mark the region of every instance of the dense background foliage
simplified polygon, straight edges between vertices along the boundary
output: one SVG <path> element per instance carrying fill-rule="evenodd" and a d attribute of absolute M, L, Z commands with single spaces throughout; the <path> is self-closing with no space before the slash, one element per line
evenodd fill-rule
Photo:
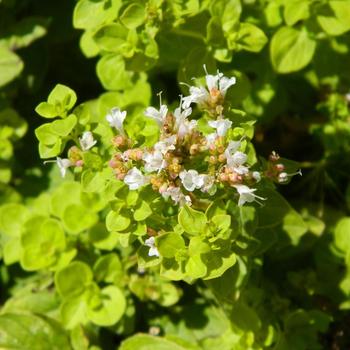
<path fill-rule="evenodd" d="M 350 0 L 81 0 L 77 1 L 1 0 L 0 7 L 0 281 L 1 288 L 0 349 L 119 349 L 123 350 L 172 349 L 274 349 L 279 350 L 350 349 L 350 183 L 349 179 L 350 165 Z M 156 93 L 162 90 L 164 101 L 175 106 L 180 93 L 187 93 L 187 88 L 178 82 L 193 83 L 192 78 L 204 76 L 203 63 L 211 73 L 218 68 L 228 76 L 237 76 L 237 84 L 229 90 L 228 99 L 233 108 L 245 110 L 250 121 L 256 120 L 253 142 L 258 154 L 267 157 L 272 150 L 298 162 L 304 174 L 278 190 L 287 200 L 276 194 L 268 196 L 267 207 L 247 206 L 237 227 L 236 263 L 216 278 L 207 280 L 176 278 L 174 273 L 166 280 L 152 261 L 135 255 L 135 243 L 130 233 L 120 233 L 108 212 L 116 209 L 115 194 L 119 188 L 104 188 L 105 173 L 86 173 L 81 182 L 73 181 L 80 175 L 71 173 L 63 180 L 55 166 L 43 165 L 43 160 L 61 155 L 69 141 L 90 126 L 102 140 L 112 138 L 103 118 L 114 105 L 127 110 L 131 117 L 128 130 L 136 137 L 153 138 L 152 129 L 141 113 L 150 104 L 158 105 Z M 129 210 L 136 211 L 150 193 L 141 193 L 137 199 L 121 190 L 117 196 Z M 83 160 L 95 171 L 100 171 L 100 160 L 93 155 Z M 50 99 L 49 94 L 58 83 L 68 86 L 74 91 L 59 91 Z M 34 110 L 41 101 L 49 101 L 36 111 L 45 118 L 60 116 L 66 119 L 42 119 Z M 73 110 L 80 123 L 69 115 L 75 103 L 75 90 L 79 106 Z"/>

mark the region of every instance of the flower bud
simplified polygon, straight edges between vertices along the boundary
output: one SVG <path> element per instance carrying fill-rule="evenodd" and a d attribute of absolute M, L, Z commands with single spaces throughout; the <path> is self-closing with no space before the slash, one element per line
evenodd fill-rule
<path fill-rule="evenodd" d="M 285 170 L 285 166 L 283 164 L 279 163 L 275 165 L 276 170 L 280 171 L 281 172 Z"/>
<path fill-rule="evenodd" d="M 224 154 L 220 154 L 218 157 L 218 161 L 222 163 L 226 161 L 226 156 Z"/>
<path fill-rule="evenodd" d="M 84 165 L 84 161 L 83 160 L 79 160 L 74 164 L 78 167 L 82 167 Z"/>

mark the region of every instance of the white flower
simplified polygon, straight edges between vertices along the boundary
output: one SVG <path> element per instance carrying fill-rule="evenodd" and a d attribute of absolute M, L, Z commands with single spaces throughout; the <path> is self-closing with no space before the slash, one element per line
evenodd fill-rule
<path fill-rule="evenodd" d="M 142 174 L 140 170 L 135 167 L 131 169 L 130 169 L 126 175 L 124 179 L 124 183 L 129 186 L 130 191 L 131 190 L 135 190 L 146 184 L 148 182 L 146 177 Z"/>
<path fill-rule="evenodd" d="M 207 73 L 205 65 L 204 64 L 204 69 L 206 72 L 206 82 L 209 92 L 213 92 L 220 91 L 220 94 L 224 97 L 229 87 L 230 87 L 236 83 L 236 78 L 234 77 L 229 78 L 225 77 L 222 73 L 218 71 L 216 75 L 211 75 Z"/>
<path fill-rule="evenodd" d="M 209 126 L 210 126 L 216 129 L 218 131 L 216 131 L 218 136 L 225 136 L 227 132 L 231 127 L 233 122 L 227 119 L 218 119 L 220 120 L 210 121 L 208 122 Z"/>
<path fill-rule="evenodd" d="M 173 135 L 160 141 L 155 144 L 154 147 L 155 150 L 161 152 L 162 154 L 166 154 L 169 150 L 175 150 L 175 145 L 177 141 L 177 136 L 175 135 Z"/>
<path fill-rule="evenodd" d="M 89 131 L 85 131 L 82 136 L 83 137 L 79 138 L 80 145 L 83 151 L 86 151 L 93 147 L 97 142 L 98 141 L 94 140 L 92 133 Z"/>
<path fill-rule="evenodd" d="M 231 169 L 237 173 L 241 175 L 247 174 L 249 172 L 249 168 L 248 167 L 243 165 L 247 160 L 247 155 L 244 153 L 240 151 L 236 151 L 233 155 L 229 155 L 227 159 L 227 166 Z"/>
<path fill-rule="evenodd" d="M 256 171 L 253 171 L 252 173 L 252 177 L 258 182 L 262 181 L 261 180 L 261 176 L 260 172 Z"/>
<path fill-rule="evenodd" d="M 256 201 L 259 203 L 256 199 L 265 200 L 265 198 L 255 195 L 254 192 L 258 189 L 250 188 L 245 185 L 240 184 L 238 185 L 234 185 L 234 186 L 237 190 L 239 194 L 239 198 L 238 205 L 241 206 L 248 202 L 248 203 Z"/>
<path fill-rule="evenodd" d="M 70 159 L 57 157 L 56 160 L 52 160 L 44 161 L 44 165 L 45 164 L 53 162 L 56 163 L 59 169 L 60 173 L 63 179 L 65 176 L 67 171 L 67 167 L 68 168 L 74 164 L 69 160 Z"/>
<path fill-rule="evenodd" d="M 206 73 L 205 77 L 206 81 L 207 89 L 201 86 L 201 87 L 190 86 L 189 91 L 190 95 L 185 97 L 183 102 L 184 108 L 188 108 L 192 103 L 196 103 L 204 106 L 207 102 L 210 103 L 211 95 L 217 97 L 218 93 L 223 97 L 225 97 L 227 91 L 229 87 L 230 87 L 236 83 L 236 78 L 234 77 L 228 78 L 218 71 L 216 75 L 212 75 L 208 74 L 207 70 L 204 64 L 204 69 Z"/>
<path fill-rule="evenodd" d="M 179 174 L 180 180 L 181 178 L 182 183 L 186 190 L 191 192 L 202 187 L 204 184 L 204 176 L 206 175 L 199 175 L 197 171 L 195 170 L 187 170 L 189 171 L 184 170 Z"/>
<path fill-rule="evenodd" d="M 239 148 L 241 144 L 241 142 L 239 141 L 230 141 L 224 153 L 227 159 L 231 157 Z"/>
<path fill-rule="evenodd" d="M 124 132 L 123 123 L 126 117 L 127 112 L 125 111 L 121 111 L 119 108 L 115 107 L 114 109 L 113 107 L 108 115 L 107 113 L 106 120 L 109 122 L 110 126 L 116 128 L 119 132 L 119 133 L 124 135 Z"/>
<path fill-rule="evenodd" d="M 146 116 L 156 121 L 160 127 L 162 127 L 164 123 L 165 119 L 167 115 L 168 109 L 166 105 L 161 105 L 159 111 L 156 108 L 152 107 L 148 107 L 145 111 L 145 116 Z"/>
<path fill-rule="evenodd" d="M 216 140 L 218 136 L 217 133 L 213 132 L 215 133 L 208 134 L 206 137 L 206 141 L 208 147 L 209 146 L 215 143 Z"/>
<path fill-rule="evenodd" d="M 162 152 L 156 151 L 152 153 L 146 153 L 143 155 L 143 159 L 145 162 L 145 171 L 150 172 L 156 171 L 160 171 L 166 167 L 168 163 L 164 160 Z"/>
<path fill-rule="evenodd" d="M 159 257 L 160 255 L 158 250 L 156 246 L 155 245 L 155 238 L 152 236 L 145 240 L 144 244 L 150 248 L 148 254 L 149 257 L 154 256 Z"/>
<path fill-rule="evenodd" d="M 188 108 L 182 109 L 182 100 L 181 98 L 180 106 L 174 111 L 175 121 L 175 127 L 177 131 L 177 135 L 181 138 L 182 138 L 191 132 L 197 125 L 197 121 L 193 120 L 189 121 L 187 118 L 192 113 L 192 109 Z"/>
<path fill-rule="evenodd" d="M 189 108 L 191 104 L 191 103 L 204 104 L 210 97 L 209 93 L 208 92 L 204 87 L 200 87 L 190 86 L 189 90 L 190 94 L 190 95 L 183 98 L 183 107 L 185 108 Z"/>
<path fill-rule="evenodd" d="M 168 187 L 166 190 L 161 193 L 164 198 L 166 198 L 171 197 L 171 198 L 175 203 L 180 205 L 181 206 L 185 205 L 186 204 L 190 206 L 192 204 L 190 196 L 186 195 L 184 195 L 179 187 Z"/>

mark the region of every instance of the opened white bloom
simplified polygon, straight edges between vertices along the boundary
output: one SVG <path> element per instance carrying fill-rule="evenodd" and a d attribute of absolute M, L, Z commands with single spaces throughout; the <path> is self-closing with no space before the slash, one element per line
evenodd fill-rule
<path fill-rule="evenodd" d="M 233 156 L 233 155 L 239 148 L 241 144 L 241 142 L 239 141 L 230 141 L 224 153 L 227 159 Z"/>
<path fill-rule="evenodd" d="M 215 142 L 218 136 L 215 132 L 210 134 L 209 133 L 206 137 L 206 140 L 207 146 L 213 145 Z"/>
<path fill-rule="evenodd" d="M 155 238 L 152 236 L 145 240 L 144 244 L 150 248 L 148 254 L 148 256 L 152 257 L 153 256 L 159 257 L 160 255 L 158 250 L 155 244 Z"/>
<path fill-rule="evenodd" d="M 175 135 L 173 135 L 169 137 L 164 139 L 163 140 L 158 142 L 154 145 L 154 149 L 157 151 L 161 152 L 162 154 L 166 154 L 167 152 L 171 150 L 175 150 L 175 145 L 177 141 L 177 136 Z"/>
<path fill-rule="evenodd" d="M 86 151 L 93 147 L 97 142 L 98 141 L 94 140 L 92 133 L 89 131 L 85 131 L 82 136 L 83 137 L 79 138 L 80 145 L 83 151 Z"/>
<path fill-rule="evenodd" d="M 186 204 L 190 206 L 192 203 L 190 196 L 186 195 L 184 195 L 179 187 L 169 187 L 164 191 L 162 192 L 162 196 L 165 198 L 171 197 L 171 198 L 175 203 L 180 205 L 181 206 L 185 205 Z"/>
<path fill-rule="evenodd" d="M 129 186 L 130 191 L 131 190 L 135 190 L 141 187 L 147 183 L 148 183 L 148 179 L 142 174 L 140 170 L 135 167 L 131 169 L 130 169 L 126 175 L 124 179 L 124 183 Z"/>
<path fill-rule="evenodd" d="M 236 151 L 233 155 L 230 155 L 227 159 L 227 166 L 231 169 L 237 173 L 241 175 L 247 174 L 249 172 L 249 168 L 248 167 L 243 165 L 247 160 L 247 155 L 244 153 L 240 151 Z"/>
<path fill-rule="evenodd" d="M 143 155 L 143 159 L 145 162 L 145 166 L 144 168 L 146 172 L 151 172 L 158 171 L 158 172 L 165 168 L 167 166 L 167 162 L 164 160 L 163 155 L 160 151 L 156 151 L 152 153 L 146 153 Z"/>
<path fill-rule="evenodd" d="M 156 121 L 161 128 L 163 125 L 168 112 L 168 109 L 166 105 L 161 105 L 159 110 L 153 107 L 148 107 L 145 111 L 145 116 L 146 116 Z"/>
<path fill-rule="evenodd" d="M 265 200 L 265 198 L 255 195 L 254 192 L 258 189 L 250 188 L 248 186 L 240 184 L 237 185 L 234 185 L 234 186 L 237 190 L 239 194 L 239 198 L 238 205 L 241 206 L 248 202 L 248 203 L 256 201 L 257 202 L 260 204 L 257 200 L 257 199 L 261 200 Z"/>
<path fill-rule="evenodd" d="M 123 135 L 125 134 L 123 126 L 123 123 L 126 117 L 127 113 L 126 111 L 121 111 L 119 108 L 115 107 L 114 109 L 113 107 L 108 115 L 107 113 L 106 120 L 109 122 L 110 126 L 116 128 L 119 132 L 119 133 Z"/>
<path fill-rule="evenodd" d="M 204 87 L 200 87 L 190 86 L 189 90 L 190 94 L 190 95 L 183 98 L 183 107 L 185 108 L 189 108 L 191 104 L 191 103 L 204 104 L 210 97 L 209 93 L 208 92 Z"/>
<path fill-rule="evenodd" d="M 199 175 L 197 171 L 195 170 L 187 170 L 189 171 L 183 170 L 185 171 L 180 172 L 179 176 L 182 182 L 182 183 L 186 190 L 191 192 L 202 187 L 204 184 L 204 179 L 205 175 Z"/>
<path fill-rule="evenodd" d="M 220 91 L 220 94 L 224 97 L 229 87 L 230 87 L 236 83 L 236 79 L 235 77 L 227 78 L 220 72 L 218 70 L 216 75 L 209 75 L 206 69 L 206 67 L 204 64 L 204 69 L 206 73 L 206 82 L 208 89 L 210 93 L 216 93 L 216 91 Z"/>
<path fill-rule="evenodd" d="M 180 105 L 179 107 L 175 109 L 174 113 L 175 119 L 175 127 L 177 131 L 178 138 L 182 138 L 191 132 L 197 125 L 197 121 L 193 120 L 189 121 L 188 116 L 192 114 L 192 110 L 193 109 L 189 108 L 182 109 L 183 101 L 181 97 Z"/>
<path fill-rule="evenodd" d="M 207 75 L 205 76 L 207 88 L 201 87 L 190 86 L 189 91 L 190 95 L 185 97 L 183 102 L 184 108 L 188 108 L 192 103 L 196 103 L 200 105 L 204 105 L 210 101 L 211 96 L 215 97 L 220 94 L 223 97 L 225 97 L 227 91 L 230 87 L 236 83 L 236 78 L 234 77 L 229 78 L 224 76 L 219 70 L 216 75 L 209 75 L 204 64 L 204 69 Z"/>
<path fill-rule="evenodd" d="M 227 132 L 231 127 L 233 122 L 227 119 L 218 119 L 220 120 L 210 121 L 208 123 L 210 127 L 215 128 L 218 136 L 225 136 Z"/>
<path fill-rule="evenodd" d="M 68 170 L 66 169 L 74 165 L 73 164 L 68 158 L 63 158 L 57 157 L 56 160 L 52 160 L 44 161 L 44 164 L 51 163 L 56 163 L 59 169 L 60 173 L 63 179 L 65 176 L 67 171 Z"/>

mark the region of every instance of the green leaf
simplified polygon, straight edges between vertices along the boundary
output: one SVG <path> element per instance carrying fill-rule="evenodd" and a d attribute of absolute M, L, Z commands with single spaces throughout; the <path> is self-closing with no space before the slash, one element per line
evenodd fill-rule
<path fill-rule="evenodd" d="M 123 341 L 120 346 L 118 350 L 147 350 L 151 349 L 158 350 L 183 350 L 187 349 L 170 340 L 160 337 L 153 336 L 145 334 L 137 334 Z"/>
<path fill-rule="evenodd" d="M 4 205 L 0 207 L 0 231 L 8 236 L 19 237 L 21 233 L 21 229 L 23 224 L 29 216 L 29 211 L 25 206 L 18 204 L 13 203 L 9 203 Z"/>
<path fill-rule="evenodd" d="M 56 106 L 50 104 L 46 102 L 41 102 L 35 109 L 36 113 L 45 118 L 54 118 L 58 116 L 60 112 L 57 110 Z"/>
<path fill-rule="evenodd" d="M 289 73 L 297 71 L 309 64 L 314 54 L 316 46 L 316 42 L 310 38 L 306 30 L 301 31 L 288 27 L 281 27 L 274 35 L 271 41 L 270 54 L 273 67 L 279 73 Z"/>
<path fill-rule="evenodd" d="M 71 204 L 65 208 L 62 218 L 64 226 L 69 232 L 73 234 L 77 234 L 93 226 L 98 220 L 97 214 L 92 212 L 84 206 L 80 204 Z"/>
<path fill-rule="evenodd" d="M 109 231 L 122 231 L 126 230 L 129 226 L 131 222 L 130 215 L 129 213 L 125 211 L 117 213 L 114 211 L 110 211 L 107 216 L 106 219 L 106 226 Z"/>
<path fill-rule="evenodd" d="M 111 52 L 119 52 L 119 53 L 123 51 L 123 46 L 129 46 L 129 43 L 127 41 L 128 31 L 122 25 L 117 23 L 112 24 L 104 25 L 94 34 L 93 39 L 96 43 L 98 45 L 99 49 Z"/>
<path fill-rule="evenodd" d="M 112 22 L 118 15 L 119 9 L 121 5 L 121 0 L 113 0 L 107 2 L 103 0 L 80 0 L 76 5 L 74 9 L 73 18 L 73 24 L 75 28 L 80 29 L 91 29 L 96 27 L 104 23 Z"/>
<path fill-rule="evenodd" d="M 141 203 L 135 207 L 134 212 L 134 218 L 136 221 L 140 221 L 144 220 L 151 215 L 152 215 L 152 210 L 148 203 L 145 201 L 141 201 Z"/>
<path fill-rule="evenodd" d="M 257 332 L 261 327 L 261 321 L 256 313 L 253 308 L 250 307 L 242 302 L 236 302 L 233 307 L 231 315 L 231 320 L 236 327 L 245 331 L 250 331 Z"/>
<path fill-rule="evenodd" d="M 89 307 L 87 314 L 88 318 L 94 323 L 100 326 L 109 326 L 113 325 L 118 322 L 123 315 L 125 311 L 126 307 L 126 302 L 125 298 L 123 294 L 119 288 L 114 286 L 109 286 L 102 289 L 101 294 L 102 303 L 97 307 L 93 308 Z"/>
<path fill-rule="evenodd" d="M 123 276 L 123 271 L 121 263 L 119 257 L 114 253 L 110 253 L 112 254 L 107 254 L 102 256 L 98 259 L 94 265 L 93 270 L 95 277 L 98 282 L 102 282 L 118 284 Z"/>
<path fill-rule="evenodd" d="M 8 83 L 17 77 L 22 71 L 24 66 L 22 61 L 19 56 L 18 56 L 13 52 L 9 49 L 3 46 L 0 46 L 0 87 Z"/>
<path fill-rule="evenodd" d="M 51 123 L 51 128 L 52 132 L 53 132 L 59 136 L 64 137 L 69 135 L 77 123 L 77 118 L 75 115 L 71 114 L 66 118 L 62 120 L 56 120 Z"/>
<path fill-rule="evenodd" d="M 61 322 L 64 324 L 67 329 L 72 329 L 80 324 L 86 322 L 87 318 L 87 309 L 86 298 L 82 295 L 77 295 L 79 296 L 69 298 L 63 301 L 60 307 Z"/>
<path fill-rule="evenodd" d="M 230 229 L 231 225 L 231 216 L 229 215 L 215 215 L 211 220 L 214 225 L 215 225 L 217 232 L 224 232 Z"/>
<path fill-rule="evenodd" d="M 190 277 L 194 279 L 200 278 L 204 277 L 207 273 L 207 268 L 203 261 L 202 260 L 200 255 L 194 255 L 189 258 L 189 259 L 186 264 L 185 269 L 186 274 Z"/>
<path fill-rule="evenodd" d="M 350 251 L 350 217 L 345 217 L 338 221 L 338 222 L 335 228 L 334 234 L 335 236 L 335 244 L 338 249 L 345 253 Z"/>
<path fill-rule="evenodd" d="M 44 218 L 41 216 L 35 216 L 26 222 L 24 226 L 23 232 L 21 237 L 22 253 L 20 260 L 23 269 L 30 271 L 37 270 L 51 265 L 55 263 L 57 258 L 57 253 L 63 251 L 66 246 L 66 242 L 64 232 L 59 221 L 51 218 Z"/>
<path fill-rule="evenodd" d="M 333 0 L 335 1 L 329 0 L 329 6 L 333 13 L 330 13 L 325 15 L 321 15 L 317 16 L 317 20 L 320 25 L 324 31 L 328 34 L 333 36 L 337 36 L 342 34 L 350 30 L 350 1 Z"/>
<path fill-rule="evenodd" d="M 44 145 L 50 146 L 51 145 L 55 145 L 59 140 L 59 138 L 57 134 L 53 132 L 52 128 L 51 127 L 51 123 L 45 123 L 47 124 L 43 124 L 35 130 L 35 134 L 38 140 Z"/>
<path fill-rule="evenodd" d="M 15 22 L 14 25 L 9 28 L 9 34 L 5 37 L 0 39 L 0 45 L 3 45 L 15 50 L 29 46 L 33 42 L 46 34 L 47 30 L 46 29 L 49 21 L 45 18 L 37 17 L 27 17 L 23 19 Z"/>
<path fill-rule="evenodd" d="M 238 49 L 242 49 L 253 52 L 257 52 L 261 51 L 263 47 L 264 47 L 268 40 L 266 36 L 262 30 L 256 26 L 250 23 L 241 23 L 239 29 L 238 36 L 236 40 L 237 45 Z"/>
<path fill-rule="evenodd" d="M 297 1 L 293 1 L 287 2 L 284 8 L 284 12 L 283 13 L 285 21 L 288 26 L 292 26 L 298 22 L 299 21 L 309 18 L 310 14 L 310 4 L 308 0 L 295 0 Z"/>
<path fill-rule="evenodd" d="M 57 84 L 54 88 L 49 94 L 47 102 L 51 105 L 55 106 L 59 106 L 67 111 L 71 109 L 75 104 L 77 100 L 77 97 L 74 91 L 70 88 L 66 86 L 61 84 Z"/>
<path fill-rule="evenodd" d="M 108 90 L 121 90 L 129 88 L 132 86 L 131 79 L 133 73 L 126 71 L 124 61 L 120 55 L 116 54 L 107 54 L 102 57 L 98 62 L 96 67 L 98 76 L 104 88 Z"/>
<path fill-rule="evenodd" d="M 203 212 L 197 211 L 186 205 L 185 206 L 181 208 L 178 216 L 178 220 L 180 224 L 185 231 L 190 234 L 199 234 L 204 231 L 207 224 L 207 220 L 206 216 Z"/>
<path fill-rule="evenodd" d="M 146 18 L 146 12 L 144 7 L 140 4 L 136 3 L 132 3 L 124 10 L 119 19 L 123 24 L 126 27 L 130 29 L 134 29 L 138 27 L 143 24 Z"/>
<path fill-rule="evenodd" d="M 180 250 L 185 248 L 185 244 L 184 240 L 180 234 L 171 232 L 170 233 L 166 233 L 161 235 L 156 238 L 157 247 L 159 252 L 162 257 L 169 258 L 175 257 L 176 253 Z"/>
<path fill-rule="evenodd" d="M 60 324 L 54 320 L 47 317 L 42 317 L 37 315 L 27 314 L 22 314 L 7 313 L 0 315 L 0 348 L 4 350 L 57 350 L 72 350 L 68 336 Z"/>
<path fill-rule="evenodd" d="M 61 296 L 65 298 L 77 296 L 81 295 L 90 284 L 91 284 L 93 275 L 91 270 L 89 266 L 82 262 L 78 261 L 74 261 L 64 268 L 58 271 L 55 276 L 55 284 L 58 292 Z"/>

